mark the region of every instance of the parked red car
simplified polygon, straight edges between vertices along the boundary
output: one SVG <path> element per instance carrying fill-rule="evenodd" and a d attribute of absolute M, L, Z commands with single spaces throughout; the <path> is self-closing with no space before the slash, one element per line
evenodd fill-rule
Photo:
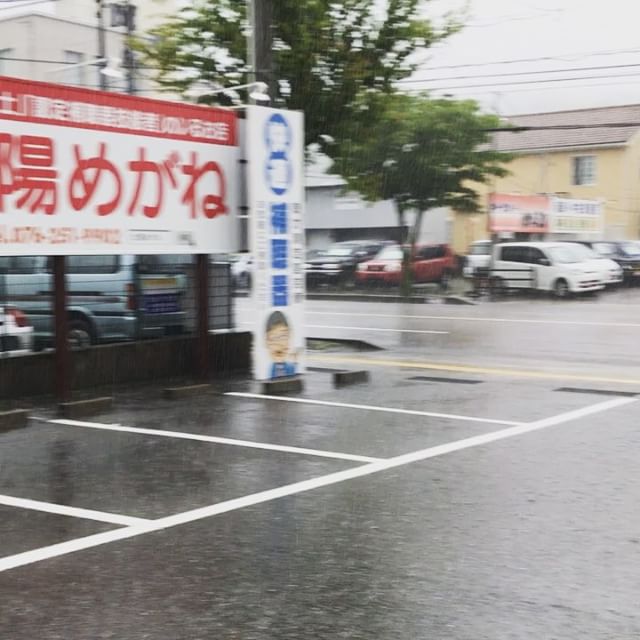
<path fill-rule="evenodd" d="M 411 260 L 412 280 L 417 283 L 439 282 L 443 287 L 447 285 L 455 270 L 456 263 L 454 255 L 448 245 L 441 244 L 437 245 L 417 245 Z M 396 285 L 400 283 L 403 253 L 403 248 L 399 245 L 393 245 L 385 248 L 373 259 L 359 265 L 356 274 L 356 281 L 360 284 Z"/>

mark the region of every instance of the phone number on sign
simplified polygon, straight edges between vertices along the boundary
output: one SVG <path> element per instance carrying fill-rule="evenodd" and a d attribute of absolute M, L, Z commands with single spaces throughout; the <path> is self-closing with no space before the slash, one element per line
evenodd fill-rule
<path fill-rule="evenodd" d="M 117 229 L 104 229 L 88 228 L 80 229 L 73 227 L 56 227 L 45 229 L 34 226 L 28 226 L 8 227 L 0 225 L 0 244 L 37 244 L 56 245 L 86 243 L 86 244 L 119 245 L 122 241 L 122 232 Z"/>

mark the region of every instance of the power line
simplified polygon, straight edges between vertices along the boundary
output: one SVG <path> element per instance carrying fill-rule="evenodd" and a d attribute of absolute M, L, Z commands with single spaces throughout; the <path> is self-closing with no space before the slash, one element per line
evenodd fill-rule
<path fill-rule="evenodd" d="M 510 81 L 499 83 L 489 83 L 465 85 L 434 87 L 425 88 L 425 90 L 432 91 L 443 91 L 464 89 L 487 88 L 492 88 L 504 86 L 529 85 L 536 84 L 542 84 L 564 82 L 572 82 L 585 80 L 600 79 L 626 78 L 637 77 L 640 72 L 633 73 L 616 75 L 617 76 L 605 75 L 597 75 L 577 77 L 554 78 L 535 80 Z M 414 89 L 414 91 L 419 91 L 419 89 Z"/>
<path fill-rule="evenodd" d="M 429 71 L 445 69 L 451 69 L 479 67 L 498 65 L 506 65 L 524 63 L 565 60 L 579 57 L 583 58 L 625 54 L 626 53 L 636 53 L 640 51 L 637 47 L 631 49 L 609 50 L 605 50 L 593 52 L 581 52 L 565 54 L 553 56 L 546 56 L 530 58 L 515 59 L 461 64 L 447 65 L 426 68 L 425 70 Z"/>
<path fill-rule="evenodd" d="M 15 6 L 10 6 L 0 7 L 0 11 L 8 11 L 14 9 L 18 9 L 29 6 L 47 3 L 53 2 L 57 2 L 59 0 L 25 0 L 23 3 L 18 0 L 0 0 L 0 4 L 6 4 L 13 3 Z"/>
<path fill-rule="evenodd" d="M 586 71 L 599 71 L 634 68 L 640 67 L 640 63 L 628 63 L 630 64 L 605 65 L 590 67 L 577 67 L 547 70 L 543 70 L 476 75 L 468 75 L 444 77 L 429 79 L 403 79 L 396 81 L 396 84 L 406 84 L 429 83 L 444 81 L 453 81 L 467 79 L 517 77 L 521 76 L 542 75 L 552 73 L 564 73 Z M 502 83 L 459 86 L 461 87 L 427 88 L 429 90 L 440 90 L 505 86 L 521 84 L 542 83 L 560 81 L 572 81 L 618 77 L 631 77 L 637 74 L 627 74 L 619 76 L 577 76 L 573 78 L 566 78 L 558 79 L 552 78 L 533 81 L 517 81 Z M 30 58 L 10 57 L 4 57 L 0 56 L 0 60 L 6 61 L 61 65 L 72 64 L 67 61 L 61 61 Z M 141 69 L 153 69 L 156 67 L 137 65 Z"/>
<path fill-rule="evenodd" d="M 502 72 L 490 74 L 476 75 L 478 74 L 443 77 L 428 79 L 402 79 L 397 81 L 398 84 L 419 83 L 429 82 L 448 81 L 467 79 L 488 78 L 498 78 L 520 76 L 526 76 L 547 74 L 554 73 L 564 73 L 584 71 L 599 71 L 615 69 L 635 68 L 640 67 L 640 63 L 631 63 L 627 64 L 607 65 L 588 67 L 575 67 L 555 69 L 514 72 Z"/>
<path fill-rule="evenodd" d="M 581 130 L 592 129 L 615 128 L 640 128 L 640 121 L 638 122 L 620 122 L 622 123 L 609 122 L 597 124 L 577 124 L 555 125 L 518 125 L 510 127 L 503 127 L 486 129 L 484 131 L 498 133 L 498 132 L 519 133 L 533 131 L 558 130 Z M 519 116 L 512 116 L 516 118 Z"/>

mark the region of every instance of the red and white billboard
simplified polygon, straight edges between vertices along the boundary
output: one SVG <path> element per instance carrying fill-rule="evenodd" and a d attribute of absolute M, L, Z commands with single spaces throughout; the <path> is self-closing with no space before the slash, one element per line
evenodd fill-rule
<path fill-rule="evenodd" d="M 197 253 L 216 253 L 237 249 L 237 182 L 238 158 L 236 117 L 233 111 L 0 77 L 0 255 L 31 255 Z"/>
<path fill-rule="evenodd" d="M 531 233 L 547 233 L 549 226 L 550 200 L 547 196 L 492 193 L 489 198 L 489 232 L 504 232 L 514 233 L 518 232 Z"/>

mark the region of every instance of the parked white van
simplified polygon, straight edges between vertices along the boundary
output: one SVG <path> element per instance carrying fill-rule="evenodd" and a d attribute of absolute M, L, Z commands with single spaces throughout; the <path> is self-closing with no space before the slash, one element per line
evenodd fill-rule
<path fill-rule="evenodd" d="M 488 269 L 491 263 L 492 249 L 492 240 L 482 240 L 473 242 L 470 246 L 467 254 L 465 257 L 465 261 L 463 269 L 463 277 L 472 279 L 478 270 Z"/>
<path fill-rule="evenodd" d="M 68 299 L 69 341 L 75 347 L 84 347 L 100 343 L 177 334 L 182 332 L 185 321 L 185 277 L 176 261 L 184 262 L 183 256 L 144 256 L 90 255 L 68 257 L 66 263 Z M 50 258 L 39 256 L 0 257 L 0 298 L 22 309 L 34 327 L 36 346 L 42 346 L 51 342 L 53 333 L 52 307 L 53 283 Z"/>
<path fill-rule="evenodd" d="M 585 260 L 583 256 L 571 243 L 553 242 L 518 242 L 495 245 L 492 256 L 491 275 L 492 284 L 498 289 L 533 289 L 553 292 L 558 297 L 566 297 L 572 293 L 583 293 L 597 291 L 604 288 L 601 271 L 594 265 L 593 261 Z"/>

